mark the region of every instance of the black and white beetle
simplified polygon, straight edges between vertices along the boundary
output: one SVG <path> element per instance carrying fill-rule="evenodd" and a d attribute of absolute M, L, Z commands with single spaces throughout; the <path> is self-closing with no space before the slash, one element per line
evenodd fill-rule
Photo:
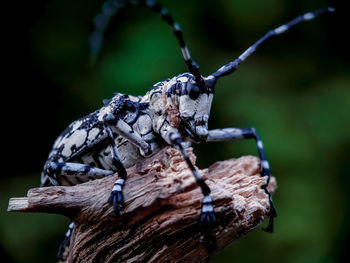
<path fill-rule="evenodd" d="M 259 156 L 261 160 L 261 176 L 266 176 L 266 184 L 262 187 L 270 199 L 269 224 L 264 230 L 268 232 L 273 232 L 273 219 L 277 216 L 270 194 L 267 189 L 270 178 L 270 167 L 266 158 L 262 141 L 254 128 L 229 128 L 208 130 L 208 121 L 215 88 L 216 81 L 221 77 L 230 74 L 267 39 L 275 35 L 279 35 L 298 23 L 312 19 L 321 14 L 334 11 L 331 7 L 320 9 L 297 17 L 291 21 L 268 32 L 245 51 L 236 59 L 226 64 L 205 78 L 200 74 L 199 67 L 191 58 L 180 28 L 164 7 L 152 0 L 135 0 L 125 1 L 111 0 L 104 4 L 101 13 L 95 18 L 95 30 L 91 36 L 90 43 L 92 57 L 96 58 L 102 45 L 103 34 L 111 18 L 117 10 L 127 4 L 135 4 L 147 7 L 159 14 L 166 23 L 170 25 L 179 44 L 189 73 L 183 73 L 172 78 L 157 83 L 143 96 L 133 96 L 116 93 L 114 97 L 108 100 L 104 100 L 104 106 L 96 111 L 72 123 L 56 140 L 42 172 L 41 181 L 41 186 L 58 185 L 74 185 L 113 174 L 117 172 L 119 176 L 112 189 L 108 202 L 113 204 L 114 214 L 119 216 L 123 202 L 123 188 L 127 175 L 125 168 L 132 166 L 137 162 L 154 154 L 166 145 L 170 145 L 180 150 L 203 194 L 201 215 L 200 220 L 201 224 L 211 227 L 215 225 L 216 220 L 209 188 L 191 162 L 185 149 L 189 142 L 201 143 L 205 142 L 226 141 L 236 139 L 255 139 Z M 74 226 L 72 222 L 60 248 L 58 257 L 62 256 L 62 250 L 69 241 L 70 233 Z"/>

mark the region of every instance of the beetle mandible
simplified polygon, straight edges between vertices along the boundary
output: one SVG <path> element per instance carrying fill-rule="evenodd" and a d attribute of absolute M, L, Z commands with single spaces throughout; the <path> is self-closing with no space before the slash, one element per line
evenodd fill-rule
<path fill-rule="evenodd" d="M 91 57 L 95 60 L 102 46 L 103 34 L 111 18 L 118 9 L 128 4 L 135 4 L 147 7 L 159 14 L 164 21 L 170 26 L 180 46 L 183 57 L 189 72 L 180 74 L 172 78 L 157 83 L 143 96 L 134 96 L 117 93 L 110 100 L 104 100 L 104 106 L 92 113 L 70 124 L 67 128 L 56 140 L 44 166 L 41 178 L 41 186 L 58 185 L 74 185 L 113 174 L 117 172 L 119 177 L 111 188 L 111 194 L 108 200 L 113 206 L 113 211 L 116 216 L 120 215 L 123 203 L 123 187 L 127 178 L 126 169 L 137 162 L 154 154 L 167 145 L 177 148 L 182 154 L 203 194 L 200 223 L 205 226 L 213 227 L 216 222 L 213 204 L 209 188 L 190 160 L 186 151 L 187 142 L 201 143 L 219 141 L 227 141 L 235 139 L 255 139 L 261 163 L 261 176 L 266 177 L 266 183 L 262 187 L 268 196 L 270 204 L 269 219 L 268 225 L 264 230 L 268 232 L 273 232 L 273 221 L 277 214 L 270 194 L 267 189 L 270 179 L 270 166 L 266 157 L 263 144 L 258 134 L 254 128 L 240 128 L 208 129 L 208 121 L 216 83 L 219 78 L 230 74 L 265 41 L 271 37 L 283 33 L 291 27 L 304 21 L 310 20 L 321 14 L 335 11 L 330 7 L 324 8 L 298 16 L 289 22 L 269 31 L 234 60 L 224 65 L 216 71 L 206 77 L 201 75 L 198 64 L 191 57 L 179 26 L 165 8 L 155 1 L 151 0 L 143 0 L 125 1 L 111 0 L 104 4 L 101 13 L 95 18 L 95 29 L 90 38 Z M 64 240 L 60 247 L 58 256 L 62 257 L 62 250 L 69 241 L 69 236 L 75 224 L 71 224 Z"/>

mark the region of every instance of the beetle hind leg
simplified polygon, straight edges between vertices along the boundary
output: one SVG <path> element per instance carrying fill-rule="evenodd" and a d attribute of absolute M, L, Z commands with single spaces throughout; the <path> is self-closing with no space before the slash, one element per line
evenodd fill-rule
<path fill-rule="evenodd" d="M 44 175 L 48 176 L 49 179 L 52 185 L 59 185 L 70 186 L 86 182 L 90 180 L 98 179 L 107 176 L 111 175 L 115 172 L 99 168 L 80 163 L 68 162 L 47 162 Z"/>
<path fill-rule="evenodd" d="M 64 261 L 65 260 L 64 256 L 65 248 L 70 244 L 70 240 L 73 229 L 75 225 L 74 226 L 74 222 L 73 222 L 69 224 L 67 232 L 66 232 L 64 240 L 61 243 L 59 247 L 57 255 L 57 259 Z"/>

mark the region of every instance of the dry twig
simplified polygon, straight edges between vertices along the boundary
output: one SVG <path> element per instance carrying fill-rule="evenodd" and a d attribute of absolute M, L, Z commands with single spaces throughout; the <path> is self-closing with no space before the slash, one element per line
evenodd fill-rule
<path fill-rule="evenodd" d="M 29 189 L 27 198 L 10 198 L 8 211 L 57 213 L 67 216 L 77 223 L 71 238 L 71 245 L 67 251 L 67 262 L 206 262 L 214 254 L 244 234 L 259 226 L 266 217 L 270 207 L 268 198 L 261 186 L 266 183 L 266 178 L 260 176 L 260 161 L 257 157 L 248 156 L 215 163 L 208 168 L 200 171 L 211 189 L 218 226 L 212 230 L 210 236 L 203 237 L 199 222 L 202 195 L 180 153 L 173 148 L 167 147 L 154 156 L 128 169 L 128 177 L 124 189 L 125 205 L 119 218 L 113 217 L 112 208 L 107 202 L 116 175 L 70 187 L 61 186 Z M 277 185 L 273 177 L 269 186 L 270 193 L 274 191 Z M 190 152 L 190 158 L 195 162 L 195 155 Z"/>

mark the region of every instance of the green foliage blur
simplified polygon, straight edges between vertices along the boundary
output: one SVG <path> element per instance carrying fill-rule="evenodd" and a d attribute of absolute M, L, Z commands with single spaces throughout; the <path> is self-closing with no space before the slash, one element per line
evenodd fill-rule
<path fill-rule="evenodd" d="M 273 173 L 277 178 L 278 188 L 274 198 L 278 213 L 274 234 L 268 234 L 258 228 L 228 247 L 212 259 L 211 263 L 238 262 L 259 262 L 312 263 L 344 262 L 349 241 L 350 201 L 349 187 L 350 141 L 350 69 L 349 42 L 343 42 L 340 26 L 344 10 L 340 9 L 333 15 L 327 15 L 301 25 L 267 42 L 233 74 L 219 80 L 211 111 L 210 128 L 227 127 L 255 127 L 262 137 Z M 57 215 L 6 213 L 8 198 L 25 196 L 27 189 L 39 186 L 41 168 L 56 137 L 70 122 L 102 106 L 102 99 L 112 97 L 113 92 L 142 95 L 156 82 L 186 71 L 180 50 L 170 28 L 148 9 L 138 7 L 124 8 L 112 19 L 105 36 L 104 46 L 96 64 L 89 65 L 88 40 L 94 16 L 101 11 L 102 1 L 83 1 L 54 0 L 50 1 L 18 1 L 11 3 L 3 41 L 7 47 L 3 52 L 6 59 L 8 83 L 5 97 L 11 106 L 6 108 L 5 119 L 7 138 L 0 188 L 0 253 L 2 262 L 56 262 L 56 252 L 69 223 L 68 219 Z M 267 31 L 287 22 L 299 14 L 329 5 L 328 1 L 262 0 L 175 1 L 161 0 L 181 26 L 192 57 L 200 64 L 202 74 L 206 76 L 236 57 Z M 195 146 L 199 167 L 205 167 L 216 161 L 248 154 L 257 155 L 254 141 L 236 141 Z"/>

